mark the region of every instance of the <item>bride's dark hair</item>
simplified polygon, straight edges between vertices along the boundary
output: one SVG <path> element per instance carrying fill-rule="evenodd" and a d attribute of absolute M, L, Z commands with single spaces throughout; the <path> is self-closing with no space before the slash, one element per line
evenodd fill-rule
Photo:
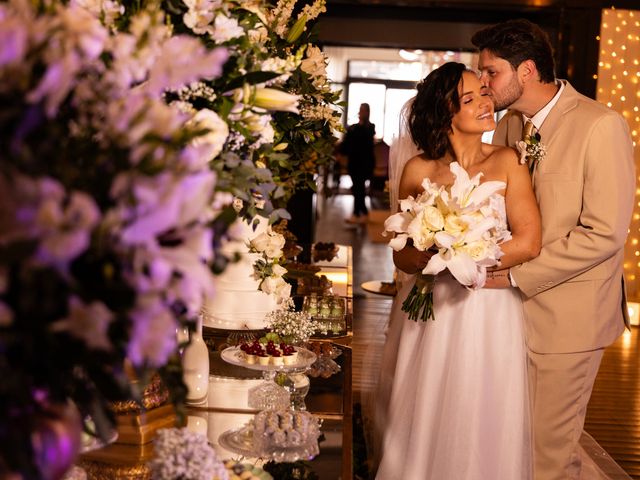
<path fill-rule="evenodd" d="M 441 159 L 450 148 L 448 134 L 451 130 L 452 116 L 460 110 L 458 86 L 463 74 L 467 69 L 465 65 L 457 62 L 448 62 L 434 70 L 417 85 L 417 94 L 412 104 L 409 119 L 409 129 L 413 142 L 422 150 L 429 159 Z"/>

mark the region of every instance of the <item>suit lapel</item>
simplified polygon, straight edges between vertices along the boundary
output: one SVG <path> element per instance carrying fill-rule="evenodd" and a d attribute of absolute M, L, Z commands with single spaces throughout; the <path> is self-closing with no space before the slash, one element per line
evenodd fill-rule
<path fill-rule="evenodd" d="M 508 145 L 515 148 L 518 141 L 520 141 L 522 137 L 523 125 L 522 115 L 518 112 L 512 110 L 511 116 L 508 121 Z"/>
<path fill-rule="evenodd" d="M 548 145 L 551 141 L 555 132 L 557 132 L 562 120 L 563 116 L 578 105 L 579 94 L 566 80 L 561 80 L 564 84 L 565 87 L 556 104 L 549 113 L 539 131 L 542 143 Z"/>

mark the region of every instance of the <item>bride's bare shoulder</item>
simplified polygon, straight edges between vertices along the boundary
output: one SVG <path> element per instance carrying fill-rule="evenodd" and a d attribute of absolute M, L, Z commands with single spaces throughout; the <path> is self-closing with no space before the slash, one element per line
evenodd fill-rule
<path fill-rule="evenodd" d="M 499 145 L 483 144 L 484 149 L 487 153 L 487 159 L 498 164 L 502 164 L 506 167 L 514 165 L 518 163 L 519 158 L 518 154 L 514 148 Z"/>
<path fill-rule="evenodd" d="M 422 154 L 418 154 L 410 159 L 407 163 L 404 168 L 405 172 L 410 171 L 421 171 L 428 170 L 432 167 L 434 162 L 432 160 L 428 159 Z"/>
<path fill-rule="evenodd" d="M 404 168 L 402 176 L 402 182 L 403 187 L 412 191 L 417 190 L 419 186 L 424 178 L 433 176 L 434 169 L 437 162 L 426 158 L 423 154 L 419 154 L 408 160 Z"/>

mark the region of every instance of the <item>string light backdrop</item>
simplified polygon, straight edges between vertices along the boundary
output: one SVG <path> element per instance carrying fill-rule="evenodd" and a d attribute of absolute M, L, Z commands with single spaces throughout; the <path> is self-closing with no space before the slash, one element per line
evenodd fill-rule
<path fill-rule="evenodd" d="M 596 39 L 600 42 L 599 64 L 597 76 L 597 100 L 620 112 L 627 121 L 631 131 L 634 147 L 634 155 L 637 173 L 640 174 L 640 148 L 638 148 L 640 124 L 640 11 L 612 9 L 603 9 L 600 34 Z M 636 187 L 635 206 L 625 249 L 625 261 L 624 265 L 629 301 L 640 302 L 640 188 Z M 636 178 L 636 185 L 640 184 Z"/>

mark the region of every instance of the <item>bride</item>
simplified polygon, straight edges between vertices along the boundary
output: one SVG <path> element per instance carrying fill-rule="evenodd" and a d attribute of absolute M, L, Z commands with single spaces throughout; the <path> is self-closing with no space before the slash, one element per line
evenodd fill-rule
<path fill-rule="evenodd" d="M 431 256 L 409 245 L 393 255 L 395 265 L 401 272 L 399 290 L 392 309 L 376 402 L 380 457 L 376 479 L 526 480 L 531 478 L 531 449 L 522 304 L 516 289 L 465 289 L 446 271 L 437 276 L 434 291 L 434 321 L 412 322 L 400 308 L 413 285 L 413 275 L 423 269 Z M 541 228 L 539 214 L 526 164 L 521 166 L 513 149 L 481 143 L 482 134 L 495 128 L 492 100 L 484 93 L 477 75 L 461 64 L 451 62 L 433 71 L 418 86 L 418 92 L 410 106 L 407 125 L 412 141 L 422 153 L 409 158 L 397 157 L 391 168 L 402 175 L 390 175 L 393 200 L 419 195 L 424 177 L 439 185 L 450 185 L 455 181 L 449 165 L 455 161 L 472 176 L 482 172 L 482 181 L 504 181 L 504 190 L 495 195 L 513 238 L 500 246 L 504 253 L 499 268 L 504 269 L 536 257 L 540 248 Z"/>

